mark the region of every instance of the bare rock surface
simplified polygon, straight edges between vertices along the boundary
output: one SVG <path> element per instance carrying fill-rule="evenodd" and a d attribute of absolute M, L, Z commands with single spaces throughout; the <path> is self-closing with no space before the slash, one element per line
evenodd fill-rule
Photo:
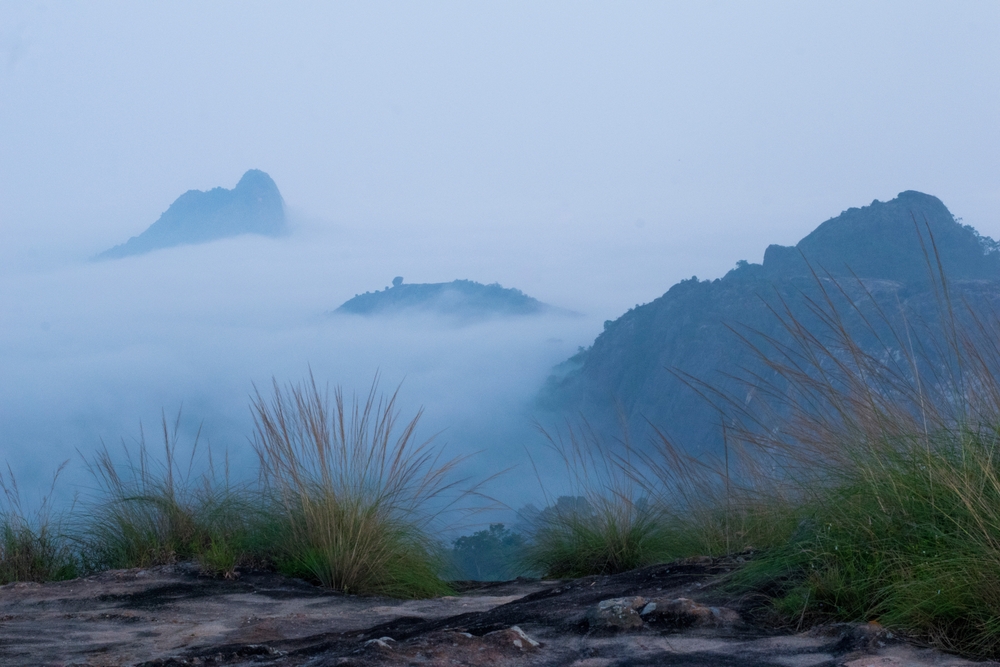
<path fill-rule="evenodd" d="M 675 665 L 814 667 L 825 666 L 874 667 L 972 665 L 967 660 L 911 644 L 876 625 L 836 624 L 797 632 L 771 627 L 759 620 L 759 601 L 728 598 L 716 585 L 733 566 L 716 560 L 656 566 L 613 576 L 588 577 L 569 581 L 517 581 L 494 584 L 466 584 L 462 594 L 427 600 L 399 600 L 337 594 L 272 573 L 246 573 L 236 581 L 208 578 L 191 565 L 108 572 L 72 581 L 46 584 L 11 584 L 0 588 L 0 665 L 143 665 L 150 667 L 265 665 L 278 667 L 340 665 L 510 665 L 596 667 Z"/>

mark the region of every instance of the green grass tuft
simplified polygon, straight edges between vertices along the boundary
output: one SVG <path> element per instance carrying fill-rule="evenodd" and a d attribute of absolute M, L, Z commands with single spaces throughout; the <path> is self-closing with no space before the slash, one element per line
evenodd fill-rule
<path fill-rule="evenodd" d="M 332 405 L 327 394 L 320 392 L 311 376 L 308 383 L 282 388 L 275 383 L 269 400 L 258 393 L 253 404 L 257 427 L 255 443 L 275 519 L 284 529 L 277 563 L 283 571 L 310 579 L 326 587 L 350 593 L 418 597 L 450 593 L 448 585 L 438 576 L 443 564 L 432 530 L 450 493 L 456 488 L 448 479 L 459 460 L 442 461 L 429 442 L 415 443 L 414 436 L 420 413 L 396 434 L 396 395 L 380 396 L 374 383 L 365 401 L 346 402 L 340 389 L 335 390 Z"/>
<path fill-rule="evenodd" d="M 613 455 L 593 430 L 585 422 L 580 429 L 569 428 L 566 440 L 543 431 L 551 448 L 562 460 L 572 488 L 577 495 L 561 497 L 542 511 L 526 518 L 531 526 L 523 560 L 526 569 L 554 577 L 576 577 L 594 574 L 612 574 L 664 561 L 675 552 L 673 538 L 661 507 L 650 502 L 629 472 L 630 449 L 626 438 L 623 442 L 625 455 Z"/>
<path fill-rule="evenodd" d="M 79 563 L 66 536 L 62 531 L 62 522 L 51 514 L 51 489 L 48 495 L 42 498 L 39 509 L 31 515 L 24 509 L 20 492 L 12 472 L 9 468 L 6 476 L 0 474 L 0 489 L 3 493 L 4 501 L 0 511 L 0 584 L 15 582 L 39 582 L 70 579 L 78 575 Z M 53 488 L 62 469 L 62 465 L 53 477 Z"/>
<path fill-rule="evenodd" d="M 946 281 L 940 270 L 934 278 L 939 301 L 939 318 L 932 324 L 917 322 L 898 304 L 899 312 L 884 310 L 864 284 L 844 285 L 829 276 L 815 276 L 823 297 L 809 303 L 811 329 L 784 304 L 775 310 L 790 343 L 780 343 L 745 332 L 744 341 L 772 373 L 771 380 L 758 376 L 736 396 L 722 397 L 736 457 L 727 481 L 735 495 L 762 500 L 792 519 L 786 539 L 772 541 L 736 579 L 743 587 L 770 591 L 775 609 L 794 625 L 821 619 L 877 622 L 971 656 L 1000 657 L 1000 624 L 994 611 L 1000 607 L 1000 345 L 1000 317 L 987 306 L 957 308 L 949 300 Z M 751 387 L 760 398 L 753 406 L 742 399 Z"/>
<path fill-rule="evenodd" d="M 523 561 L 529 569 L 541 572 L 550 577 L 571 578 L 597 574 L 614 574 L 668 560 L 672 551 L 672 537 L 656 513 L 626 498 L 612 496 L 598 497 L 588 502 L 584 496 L 578 499 L 583 502 L 567 503 L 568 497 L 562 497 L 538 516 Z"/>
<path fill-rule="evenodd" d="M 47 498 L 36 517 L 25 516 L 13 475 L 0 481 L 8 503 L 0 512 L 0 581 L 51 580 L 103 569 L 149 567 L 194 559 L 208 572 L 231 579 L 246 567 L 276 569 L 343 592 L 421 598 L 453 592 L 438 574 L 445 569 L 444 551 L 434 536 L 443 515 L 470 492 L 459 492 L 452 474 L 460 459 L 442 460 L 440 451 L 413 439 L 420 414 L 397 431 L 396 395 L 380 396 L 374 383 L 366 400 L 346 405 L 341 390 L 336 390 L 332 405 L 310 377 L 307 383 L 282 389 L 276 384 L 269 402 L 258 393 L 253 404 L 257 429 L 254 443 L 261 466 L 260 485 L 231 484 L 227 464 L 223 474 L 217 475 L 209 450 L 207 471 L 196 475 L 193 471 L 199 442 L 196 438 L 185 466 L 178 456 L 179 414 L 172 430 L 163 419 L 163 458 L 153 456 L 142 434 L 134 447 L 124 445 L 118 458 L 105 447 L 85 461 L 96 483 L 95 493 L 71 517 L 80 528 L 72 535 L 63 534 L 49 513 Z"/>
<path fill-rule="evenodd" d="M 161 462 L 152 457 L 143 435 L 133 450 L 123 444 L 123 459 L 117 462 L 106 446 L 86 463 L 97 484 L 97 496 L 84 507 L 87 516 L 83 533 L 83 558 L 89 569 L 147 567 L 194 559 L 201 561 L 210 571 L 230 577 L 248 554 L 256 516 L 248 489 L 230 486 L 227 472 L 220 481 L 210 458 L 207 472 L 197 476 L 192 473 L 198 446 L 196 437 L 186 468 L 177 458 L 179 415 L 171 432 L 165 418 L 162 423 L 164 458 Z"/>

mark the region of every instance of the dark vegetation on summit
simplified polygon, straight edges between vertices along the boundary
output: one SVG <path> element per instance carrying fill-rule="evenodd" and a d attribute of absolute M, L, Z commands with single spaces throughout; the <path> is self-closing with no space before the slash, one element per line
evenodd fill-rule
<path fill-rule="evenodd" d="M 284 203 L 277 186 L 268 174 L 255 168 L 247 171 L 232 190 L 219 187 L 206 191 L 190 190 L 178 197 L 160 217 L 141 234 L 97 255 L 95 259 L 111 259 L 146 253 L 158 249 L 187 244 L 195 244 L 249 233 L 273 236 L 283 234 L 286 230 Z"/>
<path fill-rule="evenodd" d="M 782 382 L 740 339 L 741 335 L 754 344 L 786 343 L 790 335 L 774 312 L 790 314 L 808 330 L 820 330 L 813 305 L 831 298 L 863 345 L 878 345 L 872 336 L 863 333 L 863 320 L 880 321 L 879 309 L 898 319 L 907 312 L 906 327 L 933 327 L 940 318 L 940 297 L 930 277 L 943 270 L 953 301 L 993 307 L 1000 297 L 1000 245 L 955 218 L 938 198 L 909 190 L 892 200 L 849 209 L 820 225 L 793 247 L 770 245 L 761 265 L 742 261 L 722 278 L 713 280 L 684 279 L 651 303 L 638 306 L 606 325 L 592 345 L 555 368 L 540 395 L 540 405 L 556 414 L 575 418 L 582 414 L 597 431 L 619 438 L 623 419 L 635 445 L 643 446 L 655 425 L 688 453 L 719 452 L 722 441 L 718 403 L 700 394 L 737 396 L 748 404 L 754 399 L 753 380 Z"/>
<path fill-rule="evenodd" d="M 355 296 L 336 309 L 334 313 L 361 315 L 376 315 L 395 314 L 407 311 L 420 311 L 464 319 L 480 319 L 496 316 L 509 316 L 532 315 L 561 311 L 525 294 L 517 289 L 503 287 L 497 283 L 486 285 L 470 280 L 457 280 L 446 283 L 405 284 L 400 276 L 393 280 L 392 287 L 387 287 L 382 291 L 368 292 Z"/>

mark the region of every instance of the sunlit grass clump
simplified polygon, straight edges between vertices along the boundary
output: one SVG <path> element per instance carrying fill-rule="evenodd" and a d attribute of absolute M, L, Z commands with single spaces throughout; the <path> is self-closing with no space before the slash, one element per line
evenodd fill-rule
<path fill-rule="evenodd" d="M 939 423 L 924 433 L 900 434 L 893 428 L 880 433 L 842 433 L 825 444 L 833 448 L 829 460 L 814 469 L 810 492 L 800 488 L 800 502 L 795 508 L 799 523 L 788 540 L 765 550 L 737 579 L 744 585 L 774 590 L 776 610 L 799 623 L 825 618 L 876 622 L 930 639 L 940 645 L 974 655 L 995 656 L 1000 652 L 1000 627 L 995 610 L 1000 609 L 1000 426 L 980 422 L 975 429 L 961 423 L 947 428 Z M 796 484 L 810 482 L 803 475 Z M 888 414 L 881 428 L 890 425 Z"/>
<path fill-rule="evenodd" d="M 918 439 L 886 439 L 870 456 L 830 485 L 819 498 L 803 506 L 803 529 L 797 539 L 766 554 L 743 575 L 750 584 L 767 580 L 782 582 L 778 609 L 800 619 L 804 614 L 852 620 L 875 620 L 883 624 L 912 631 L 949 647 L 980 655 L 996 655 L 1000 646 L 1000 627 L 995 610 L 1000 609 L 1000 481 L 998 477 L 998 434 L 995 430 L 975 432 L 957 428 Z"/>
<path fill-rule="evenodd" d="M 275 384 L 270 399 L 258 394 L 254 403 L 257 429 L 255 442 L 274 524 L 280 526 L 281 548 L 275 553 L 280 569 L 313 580 L 324 586 L 350 593 L 417 597 L 448 593 L 450 589 L 438 575 L 441 568 L 440 549 L 431 531 L 455 485 L 447 479 L 458 461 L 440 461 L 440 452 L 413 438 L 420 414 L 397 430 L 396 396 L 379 396 L 374 385 L 365 400 L 346 401 L 340 388 L 334 392 L 332 403 L 310 378 L 309 383 L 283 388 Z"/>
<path fill-rule="evenodd" d="M 570 503 L 556 503 L 538 518 L 526 551 L 525 565 L 530 569 L 541 572 L 550 577 L 569 578 L 598 574 L 614 574 L 661 562 L 669 558 L 671 551 L 670 537 L 655 514 L 629 500 L 611 497 L 597 498 L 596 508 L 591 502 L 577 503 L 572 508 Z"/>

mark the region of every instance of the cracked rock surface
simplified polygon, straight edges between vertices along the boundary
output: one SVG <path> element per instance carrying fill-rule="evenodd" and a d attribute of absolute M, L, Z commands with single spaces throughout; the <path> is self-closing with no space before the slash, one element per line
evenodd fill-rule
<path fill-rule="evenodd" d="M 192 565 L 106 572 L 84 579 L 46 584 L 11 584 L 0 588 L 0 665 L 137 665 L 171 667 L 186 665 L 266 666 L 381 665 L 519 665 L 591 667 L 674 665 L 817 667 L 822 666 L 875 667 L 972 665 L 970 661 L 908 643 L 877 625 L 831 624 L 800 632 L 772 627 L 761 621 L 759 600 L 731 598 L 715 585 L 735 566 L 728 562 L 703 560 L 650 567 L 613 576 L 598 576 L 566 581 L 521 581 L 464 585 L 462 594 L 426 600 L 401 600 L 341 595 L 271 573 L 247 573 L 235 582 L 205 577 Z"/>

